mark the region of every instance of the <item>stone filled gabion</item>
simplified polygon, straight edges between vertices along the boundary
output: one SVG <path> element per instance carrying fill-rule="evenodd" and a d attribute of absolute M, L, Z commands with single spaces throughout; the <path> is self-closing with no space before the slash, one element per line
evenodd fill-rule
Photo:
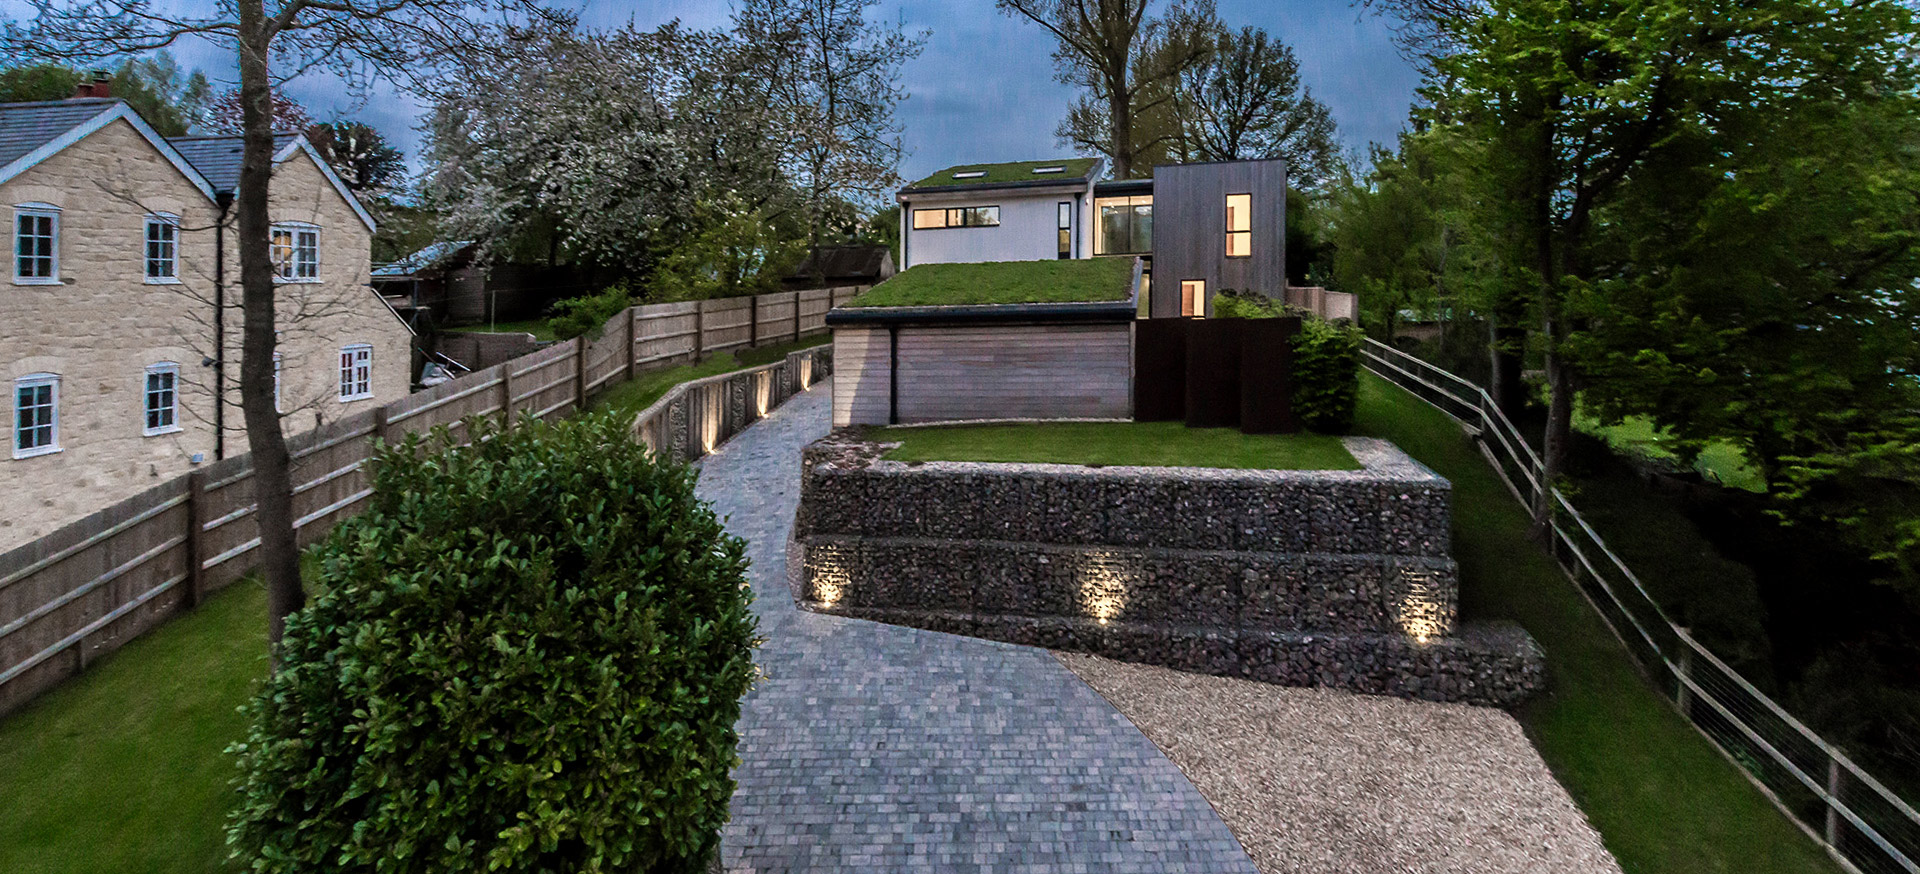
<path fill-rule="evenodd" d="M 1521 701 L 1544 683 L 1542 652 L 1517 626 L 1458 624 L 1458 571 L 1449 554 L 1450 484 L 1384 441 L 1349 437 L 1345 443 L 1364 468 L 1356 471 L 1268 471 L 942 462 L 909 464 L 881 459 L 889 445 L 865 441 L 855 431 L 837 431 L 803 451 L 802 496 L 795 524 L 794 594 L 801 607 L 880 621 L 1282 684 L 1332 687 L 1419 699 L 1505 705 Z"/>

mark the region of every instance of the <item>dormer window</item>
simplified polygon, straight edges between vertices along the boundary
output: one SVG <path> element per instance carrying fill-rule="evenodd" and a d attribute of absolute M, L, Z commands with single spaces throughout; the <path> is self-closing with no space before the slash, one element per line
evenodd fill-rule
<path fill-rule="evenodd" d="M 56 284 L 60 281 L 58 273 L 59 208 L 45 203 L 30 203 L 15 206 L 15 268 L 14 281 L 18 284 Z"/>
<path fill-rule="evenodd" d="M 953 174 L 953 179 L 971 179 L 984 177 L 988 173 L 983 170 L 957 172 Z"/>
<path fill-rule="evenodd" d="M 1053 166 L 1034 168 L 1031 172 L 1033 175 L 1063 173 L 1066 167 L 1057 165 Z"/>

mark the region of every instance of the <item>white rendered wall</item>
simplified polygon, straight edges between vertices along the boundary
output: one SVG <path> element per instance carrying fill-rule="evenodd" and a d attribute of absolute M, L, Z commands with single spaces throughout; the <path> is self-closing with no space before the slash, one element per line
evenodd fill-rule
<path fill-rule="evenodd" d="M 1058 203 L 1074 204 L 1076 209 L 1074 233 L 1077 257 L 1090 257 L 1086 227 L 1092 200 L 1087 193 L 1061 192 L 1040 195 L 1009 191 L 985 191 L 964 200 L 945 196 L 938 200 L 916 200 L 903 204 L 903 224 L 907 237 L 904 267 L 932 263 L 963 263 L 1036 260 L 1055 260 L 1057 256 Z M 912 229 L 913 209 L 966 207 L 999 206 L 1000 226 L 927 229 Z"/>

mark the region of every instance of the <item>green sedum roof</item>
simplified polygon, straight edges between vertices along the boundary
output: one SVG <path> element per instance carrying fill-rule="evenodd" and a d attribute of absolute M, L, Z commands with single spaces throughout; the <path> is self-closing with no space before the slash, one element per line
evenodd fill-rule
<path fill-rule="evenodd" d="M 844 305 L 849 308 L 1122 301 L 1130 297 L 1134 258 L 1098 258 L 1073 260 L 927 264 L 915 266 L 879 284 Z"/>
<path fill-rule="evenodd" d="M 1018 182 L 1032 182 L 1085 180 L 1098 160 L 1094 158 L 1071 158 L 1045 161 L 1032 161 L 989 164 L 971 164 L 954 166 L 935 173 L 911 185 L 909 189 L 940 187 L 983 185 L 1001 185 Z M 1063 171 L 1056 173 L 1034 173 L 1034 169 L 1062 167 Z M 980 172 L 985 175 L 960 178 L 955 174 L 970 174 Z"/>

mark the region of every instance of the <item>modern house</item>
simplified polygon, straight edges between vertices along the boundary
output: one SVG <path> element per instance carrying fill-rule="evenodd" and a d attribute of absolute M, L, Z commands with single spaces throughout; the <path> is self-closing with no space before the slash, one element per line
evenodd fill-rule
<path fill-rule="evenodd" d="M 1065 160 L 955 166 L 942 170 L 899 191 L 903 270 L 922 264 L 1141 256 L 1145 266 L 1141 299 L 1141 315 L 1156 318 L 1210 315 L 1212 297 L 1224 289 L 1256 292 L 1278 298 L 1286 294 L 1285 252 L 1286 162 L 1277 159 L 1158 166 L 1152 179 L 1100 180 L 1105 163 L 1096 157 Z"/>
<path fill-rule="evenodd" d="M 11 497 L 0 517 L 0 549 L 16 545 L 204 462 L 246 450 L 238 401 L 241 314 L 232 197 L 239 173 L 239 137 L 163 138 L 124 102 L 107 97 L 108 83 L 96 80 L 75 99 L 0 105 L 0 207 L 10 212 L 14 256 L 0 306 L 0 367 L 5 367 L 8 453 L 0 459 L 0 492 Z M 373 218 L 301 135 L 284 135 L 277 140 L 271 197 L 274 254 L 282 292 L 275 309 L 281 325 L 276 392 L 288 430 L 299 431 L 408 393 L 411 332 L 367 286 Z"/>

